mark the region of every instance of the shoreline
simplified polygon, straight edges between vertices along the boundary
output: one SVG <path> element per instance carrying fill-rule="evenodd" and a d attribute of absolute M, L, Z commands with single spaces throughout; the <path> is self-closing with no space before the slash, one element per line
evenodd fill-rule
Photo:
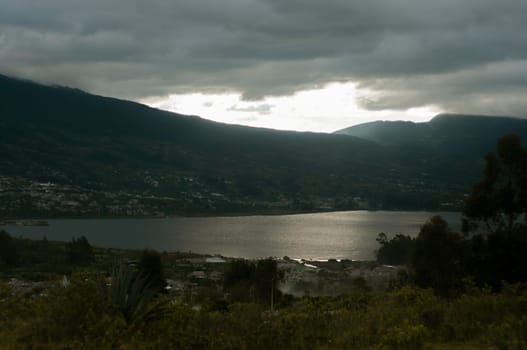
<path fill-rule="evenodd" d="M 356 212 L 413 212 L 446 213 L 461 213 L 461 210 L 457 211 L 451 210 L 429 210 L 425 209 L 413 210 L 389 209 L 354 209 L 352 210 L 334 210 L 312 211 L 290 211 L 250 213 L 245 212 L 235 213 L 199 213 L 188 215 L 181 215 L 177 214 L 160 216 L 56 216 L 14 217 L 8 217 L 0 218 L 0 227 L 13 226 L 11 223 L 7 224 L 5 222 L 19 222 L 61 220 L 112 220 L 143 219 L 147 220 L 152 219 L 173 219 L 177 218 L 181 219 L 188 218 L 223 218 L 246 217 L 267 217 L 284 216 L 333 213 Z M 14 225 L 17 226 L 44 226 L 42 225 Z"/>

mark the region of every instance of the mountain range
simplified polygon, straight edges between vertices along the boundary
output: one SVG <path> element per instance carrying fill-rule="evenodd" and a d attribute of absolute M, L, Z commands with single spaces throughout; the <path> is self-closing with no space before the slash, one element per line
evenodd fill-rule
<path fill-rule="evenodd" d="M 430 153 L 436 153 L 469 160 L 477 159 L 493 148 L 497 137 L 507 133 L 514 132 L 525 138 L 527 134 L 527 121 L 523 119 L 505 117 L 452 114 L 439 114 L 428 122 L 418 123 L 399 121 L 377 121 L 358 125 L 333 132 L 336 134 L 353 136 L 372 141 L 387 146 L 392 146 Z"/>
<path fill-rule="evenodd" d="M 464 195 L 481 172 L 483 155 L 494 148 L 497 137 L 508 132 L 516 132 L 525 140 L 527 136 L 527 121 L 521 119 L 456 115 L 439 115 L 427 123 L 395 122 L 375 122 L 354 126 L 331 134 L 281 131 L 224 124 L 156 109 L 133 102 L 94 95 L 76 89 L 44 85 L 0 75 L 0 217 L 107 216 L 146 216 L 297 212 L 331 210 L 368 209 L 456 210 L 461 207 Z"/>

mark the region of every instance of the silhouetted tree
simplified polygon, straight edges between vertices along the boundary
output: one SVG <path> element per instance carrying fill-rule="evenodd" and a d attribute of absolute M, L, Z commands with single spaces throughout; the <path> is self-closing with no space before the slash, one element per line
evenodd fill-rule
<path fill-rule="evenodd" d="M 224 277 L 224 286 L 227 287 L 233 286 L 241 281 L 250 281 L 252 276 L 254 272 L 254 265 L 251 261 L 243 259 L 234 259 L 229 262 L 226 269 Z"/>
<path fill-rule="evenodd" d="M 269 298 L 274 299 L 278 292 L 278 285 L 284 276 L 283 271 L 279 271 L 277 261 L 271 258 L 256 261 L 255 271 L 252 278 L 258 298 L 262 301 L 266 302 Z"/>
<path fill-rule="evenodd" d="M 471 238 L 471 254 L 469 259 L 467 265 L 471 273 L 479 284 L 485 285 L 489 285 L 496 290 L 500 289 L 504 281 L 509 283 L 522 282 L 527 282 L 527 231 L 526 227 L 517 226 L 511 231 L 507 231 L 485 235 L 476 235 Z"/>
<path fill-rule="evenodd" d="M 93 250 L 86 237 L 82 236 L 78 239 L 72 238 L 72 242 L 67 245 L 69 258 L 70 263 L 82 265 L 83 264 L 88 264 L 94 261 L 94 255 Z"/>
<path fill-rule="evenodd" d="M 415 243 L 415 250 L 412 259 L 412 265 L 415 276 L 415 280 L 418 285 L 422 287 L 432 287 L 438 295 L 446 296 L 450 295 L 454 290 L 460 287 L 461 280 L 464 273 L 463 264 L 463 241 L 460 235 L 451 231 L 448 226 L 447 222 L 440 216 L 434 216 L 426 223 L 422 227 Z"/>
<path fill-rule="evenodd" d="M 235 299 L 246 300 L 256 299 L 262 302 L 266 303 L 272 298 L 280 294 L 277 288 L 280 281 L 283 280 L 283 272 L 279 270 L 276 260 L 268 257 L 267 259 L 259 260 L 255 262 L 242 259 L 236 259 L 231 261 L 227 266 L 224 278 L 224 287 L 232 293 Z"/>
<path fill-rule="evenodd" d="M 493 233 L 506 231 L 511 232 L 516 224 L 527 224 L 527 149 L 522 147 L 519 137 L 514 134 L 506 134 L 497 141 L 497 153 L 488 153 L 485 158 L 485 167 L 483 179 L 474 185 L 465 205 L 463 223 L 463 231 L 468 232 L 484 229 L 488 233 Z M 483 222 L 484 227 L 480 228 Z"/>
<path fill-rule="evenodd" d="M 18 254 L 18 250 L 15 243 L 14 239 L 5 231 L 1 230 L 0 233 L 0 267 L 3 265 L 11 266 L 15 266 L 18 262 L 19 257 Z"/>
<path fill-rule="evenodd" d="M 161 291 L 166 285 L 161 258 L 161 255 L 157 251 L 151 250 L 144 250 L 141 256 L 138 266 L 140 274 L 145 275 L 153 285 L 157 286 Z"/>
<path fill-rule="evenodd" d="M 495 289 L 500 289 L 502 281 L 513 282 L 527 282 L 527 149 L 521 146 L 520 138 L 514 134 L 506 134 L 497 141 L 497 152 L 487 154 L 485 158 L 485 167 L 483 179 L 474 185 L 466 203 L 463 215 L 463 229 L 465 233 L 471 233 L 470 256 L 467 263 L 470 272 L 480 284 L 489 284 Z"/>
<path fill-rule="evenodd" d="M 378 236 L 377 241 L 381 246 L 376 253 L 378 262 L 382 264 L 395 265 L 406 265 L 411 263 L 413 253 L 415 246 L 415 240 L 409 236 L 398 234 L 389 241 L 385 233 L 380 233 Z"/>

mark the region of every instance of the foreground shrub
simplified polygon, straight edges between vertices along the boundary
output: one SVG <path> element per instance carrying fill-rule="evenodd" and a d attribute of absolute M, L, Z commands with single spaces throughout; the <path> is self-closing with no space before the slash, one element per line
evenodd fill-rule
<path fill-rule="evenodd" d="M 384 293 L 359 292 L 341 297 L 305 297 L 297 300 L 289 306 L 270 312 L 269 307 L 258 303 L 232 303 L 224 310 L 220 311 L 174 302 L 164 302 L 163 317 L 149 317 L 140 322 L 130 322 L 120 308 L 109 296 L 108 282 L 102 276 L 90 274 L 76 274 L 71 279 L 71 284 L 66 288 L 58 283 L 36 299 L 13 295 L 7 286 L 0 287 L 0 348 L 67 349 L 103 349 L 110 348 L 133 349 L 362 349 L 505 349 L 525 349 L 527 340 L 527 293 L 520 286 L 510 286 L 498 295 L 484 289 L 453 299 L 441 299 L 430 289 L 422 289 L 410 286 Z M 150 300 L 148 310 L 157 302 L 157 297 Z"/>

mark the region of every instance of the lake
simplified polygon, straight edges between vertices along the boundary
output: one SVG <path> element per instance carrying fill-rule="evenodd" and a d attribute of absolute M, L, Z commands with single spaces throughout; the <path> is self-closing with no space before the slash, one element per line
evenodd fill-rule
<path fill-rule="evenodd" d="M 91 244 L 103 247 L 142 249 L 148 248 L 163 251 L 190 251 L 198 253 L 217 254 L 233 257 L 255 258 L 273 256 L 320 260 L 332 258 L 342 259 L 367 260 L 374 258 L 374 251 L 379 248 L 376 239 L 378 233 L 384 232 L 390 237 L 398 233 L 416 236 L 425 221 L 434 215 L 442 215 L 455 230 L 460 228 L 460 213 L 451 212 L 430 213 L 426 212 L 364 211 L 339 212 L 269 216 L 216 217 L 144 219 L 74 219 L 48 220 L 50 226 L 38 226 L 26 227 L 10 226 L 4 227 L 11 235 L 41 240 L 45 236 L 50 240 L 68 241 L 73 237 L 85 236 Z"/>

